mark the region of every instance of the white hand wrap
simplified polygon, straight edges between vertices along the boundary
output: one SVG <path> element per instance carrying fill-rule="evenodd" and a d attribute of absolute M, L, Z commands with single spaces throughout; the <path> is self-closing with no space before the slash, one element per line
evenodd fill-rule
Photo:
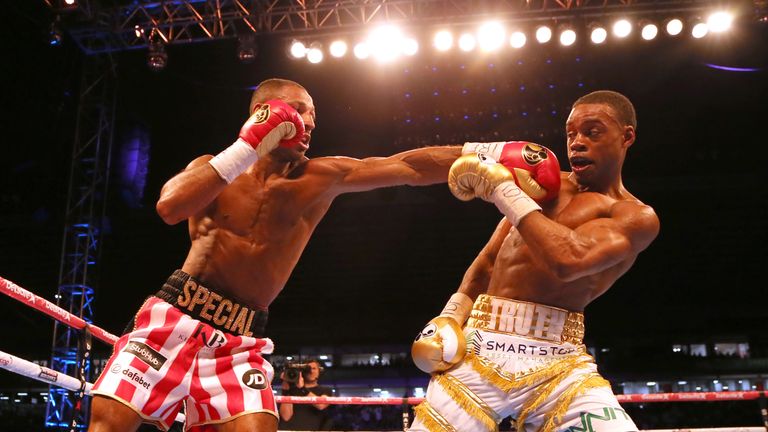
<path fill-rule="evenodd" d="M 475 153 L 488 156 L 497 161 L 500 159 L 502 151 L 507 142 L 466 142 L 462 148 L 462 156 L 471 153 Z"/>
<path fill-rule="evenodd" d="M 214 169 L 220 177 L 230 184 L 251 165 L 257 161 L 259 157 L 257 151 L 251 145 L 239 138 L 233 144 L 221 152 L 208 162 Z"/>
<path fill-rule="evenodd" d="M 463 325 L 467 318 L 469 317 L 473 304 L 472 300 L 466 295 L 457 291 L 451 297 L 440 314 L 439 316 L 449 317 L 455 320 L 460 326 Z"/>
<path fill-rule="evenodd" d="M 535 211 L 541 211 L 541 207 L 530 197 L 512 181 L 505 181 L 495 188 L 490 199 L 516 228 L 520 221 L 528 214 Z"/>

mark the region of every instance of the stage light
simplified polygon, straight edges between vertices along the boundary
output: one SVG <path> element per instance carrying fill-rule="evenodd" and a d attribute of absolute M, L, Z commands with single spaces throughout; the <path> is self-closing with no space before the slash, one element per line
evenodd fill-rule
<path fill-rule="evenodd" d="M 645 40 L 649 41 L 654 39 L 658 34 L 658 27 L 654 24 L 650 22 L 645 21 L 640 23 L 641 27 L 641 37 Z"/>
<path fill-rule="evenodd" d="M 290 44 L 290 53 L 292 57 L 297 59 L 305 57 L 307 53 L 307 49 L 305 45 L 299 41 L 295 40 Z"/>
<path fill-rule="evenodd" d="M 453 45 L 453 36 L 450 31 L 445 30 L 441 30 L 435 34 L 433 42 L 436 49 L 442 52 L 449 50 Z"/>
<path fill-rule="evenodd" d="M 67 6 L 71 6 L 75 5 L 76 1 L 74 0 L 65 0 L 64 2 Z"/>
<path fill-rule="evenodd" d="M 154 72 L 158 72 L 162 70 L 166 67 L 167 63 L 167 52 L 166 54 L 164 43 L 160 41 L 154 41 L 149 44 L 147 62 L 148 67 Z"/>
<path fill-rule="evenodd" d="M 552 30 L 547 26 L 542 26 L 538 27 L 535 34 L 536 34 L 536 38 L 538 42 L 542 44 L 546 43 L 550 41 L 552 36 Z"/>
<path fill-rule="evenodd" d="M 671 36 L 675 36 L 679 35 L 682 31 L 683 27 L 683 23 L 679 18 L 670 19 L 666 24 L 665 28 L 667 33 Z"/>
<path fill-rule="evenodd" d="M 324 57 L 321 45 L 317 42 L 313 42 L 308 49 L 306 53 L 307 59 L 310 63 L 316 64 L 321 62 Z"/>
<path fill-rule="evenodd" d="M 601 25 L 597 23 L 593 23 L 589 25 L 590 30 L 590 37 L 591 41 L 595 44 L 601 44 L 605 42 L 607 38 L 607 30 Z"/>
<path fill-rule="evenodd" d="M 402 32 L 398 27 L 391 25 L 384 25 L 374 29 L 370 34 L 367 41 L 370 47 L 371 53 L 374 58 L 381 62 L 389 62 L 394 60 L 401 55 L 401 42 L 403 38 Z"/>
<path fill-rule="evenodd" d="M 329 51 L 332 56 L 336 58 L 340 58 L 344 56 L 348 49 L 347 43 L 342 40 L 336 40 L 331 43 L 329 47 Z"/>
<path fill-rule="evenodd" d="M 467 52 L 472 51 L 475 47 L 477 43 L 475 38 L 472 34 L 464 33 L 459 38 L 458 42 L 459 48 L 463 51 Z"/>
<path fill-rule="evenodd" d="M 237 56 L 239 61 L 246 64 L 251 63 L 255 60 L 258 50 L 258 48 L 255 41 L 255 37 L 252 35 L 246 35 L 238 38 L 238 45 Z"/>
<path fill-rule="evenodd" d="M 559 38 L 560 44 L 564 46 L 570 46 L 574 44 L 576 40 L 576 34 L 574 30 L 567 26 L 563 26 L 565 27 L 561 27 L 561 30 Z"/>
<path fill-rule="evenodd" d="M 400 43 L 401 47 L 401 51 L 404 55 L 411 56 L 415 55 L 418 51 L 419 47 L 418 43 L 415 39 L 411 38 L 405 38 Z"/>
<path fill-rule="evenodd" d="M 707 24 L 708 30 L 714 33 L 719 33 L 724 32 L 730 29 L 733 21 L 733 15 L 727 12 L 722 11 L 718 11 L 710 15 L 707 20 Z"/>
<path fill-rule="evenodd" d="M 526 36 L 523 32 L 519 31 L 514 31 L 516 32 L 513 32 L 510 38 L 510 44 L 513 48 L 517 48 L 517 49 L 521 48 L 525 45 L 527 40 Z"/>
<path fill-rule="evenodd" d="M 365 42 L 361 42 L 356 44 L 353 50 L 355 57 L 361 60 L 367 59 L 370 55 L 370 49 L 369 45 Z"/>
<path fill-rule="evenodd" d="M 694 25 L 692 29 L 691 34 L 693 37 L 698 39 L 702 38 L 707 35 L 708 31 L 709 31 L 706 23 L 700 22 L 699 22 Z"/>
<path fill-rule="evenodd" d="M 627 37 L 631 33 L 632 29 L 632 25 L 628 20 L 624 19 L 620 19 L 614 23 L 613 28 L 613 32 L 616 37 L 621 38 Z"/>
<path fill-rule="evenodd" d="M 488 52 L 498 50 L 504 44 L 505 34 L 504 26 L 497 22 L 490 22 L 482 25 L 478 31 L 478 44 L 481 50 Z"/>

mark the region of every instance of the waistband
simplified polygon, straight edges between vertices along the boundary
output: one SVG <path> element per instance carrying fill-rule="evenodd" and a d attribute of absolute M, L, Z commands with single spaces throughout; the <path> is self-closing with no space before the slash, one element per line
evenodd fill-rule
<path fill-rule="evenodd" d="M 268 311 L 251 306 L 226 297 L 203 285 L 199 280 L 180 270 L 175 270 L 155 296 L 172 305 L 192 317 L 230 334 L 252 337 L 264 337 Z"/>
<path fill-rule="evenodd" d="M 521 336 L 533 339 L 557 343 L 569 343 L 578 345 L 582 344 L 584 333 L 584 317 L 582 313 L 568 311 L 564 309 L 528 302 L 481 294 L 475 302 L 466 326 L 468 327 Z"/>

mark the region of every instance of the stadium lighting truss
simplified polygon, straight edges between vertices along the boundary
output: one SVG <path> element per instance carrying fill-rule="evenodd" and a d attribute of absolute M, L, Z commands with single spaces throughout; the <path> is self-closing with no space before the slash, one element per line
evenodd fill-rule
<path fill-rule="evenodd" d="M 152 1 L 111 2 L 95 0 L 80 0 L 73 5 L 68 5 L 62 0 L 45 0 L 53 10 L 66 16 L 66 30 L 86 54 L 92 54 L 144 48 L 150 44 L 149 35 L 154 33 L 168 44 L 194 42 L 213 39 L 233 38 L 246 33 L 298 35 L 360 30 L 371 24 L 387 22 L 400 25 L 459 24 L 475 23 L 490 18 L 503 21 L 532 21 L 548 19 L 583 17 L 599 17 L 614 14 L 654 13 L 702 11 L 718 5 L 711 0 L 504 0 L 485 2 L 473 0 L 351 0 L 332 2 L 321 0 L 194 0 Z"/>

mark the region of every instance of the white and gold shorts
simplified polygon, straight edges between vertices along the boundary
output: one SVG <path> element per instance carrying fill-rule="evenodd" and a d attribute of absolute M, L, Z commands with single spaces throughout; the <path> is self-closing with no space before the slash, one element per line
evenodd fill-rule
<path fill-rule="evenodd" d="M 495 431 L 499 422 L 509 415 L 517 422 L 517 431 L 538 432 L 621 432 L 638 431 L 637 427 L 620 406 L 607 381 L 598 374 L 596 365 L 582 343 L 584 331 L 582 314 L 538 304 L 482 295 L 476 301 L 464 331 L 467 341 L 467 354 L 460 364 L 444 373 L 433 375 L 428 388 L 425 402 L 415 408 L 416 417 L 409 431 L 456 431 L 460 432 Z"/>

